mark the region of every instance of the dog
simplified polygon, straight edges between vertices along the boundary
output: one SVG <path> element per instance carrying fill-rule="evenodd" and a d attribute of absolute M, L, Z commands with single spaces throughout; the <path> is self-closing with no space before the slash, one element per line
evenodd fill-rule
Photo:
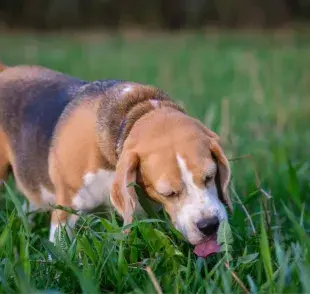
<path fill-rule="evenodd" d="M 73 228 L 79 217 L 64 210 L 52 209 L 50 204 L 59 205 L 86 212 L 91 211 L 100 205 L 112 205 L 123 220 L 124 225 L 130 224 L 135 216 L 141 209 L 134 187 L 128 184 L 135 182 L 144 190 L 148 198 L 163 207 L 168 214 L 174 227 L 197 249 L 197 255 L 208 255 L 214 246 L 214 240 L 221 222 L 227 220 L 227 207 L 231 212 L 233 208 L 228 191 L 230 179 L 230 166 L 220 144 L 219 136 L 205 126 L 198 120 L 186 114 L 185 110 L 174 102 L 166 93 L 154 86 L 119 80 L 84 81 L 44 67 L 23 65 L 9 67 L 1 64 L 0 69 L 0 180 L 5 181 L 11 168 L 18 188 L 29 201 L 29 212 L 41 209 L 51 210 L 51 223 L 49 237 L 50 242 L 55 242 L 55 233 L 61 224 Z"/>

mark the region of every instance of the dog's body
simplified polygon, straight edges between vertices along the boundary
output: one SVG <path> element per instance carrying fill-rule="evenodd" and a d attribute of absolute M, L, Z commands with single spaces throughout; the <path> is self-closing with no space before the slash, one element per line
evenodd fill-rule
<path fill-rule="evenodd" d="M 35 208 L 49 208 L 49 203 L 73 208 L 79 210 L 91 210 L 102 204 L 108 205 L 110 201 L 123 218 L 125 224 L 131 223 L 136 206 L 136 196 L 132 187 L 126 188 L 126 184 L 136 180 L 152 199 L 164 206 L 176 228 L 180 230 L 191 243 L 197 245 L 207 238 L 200 228 L 192 228 L 207 218 L 216 216 L 220 221 L 227 218 L 225 210 L 220 200 L 231 206 L 226 190 L 230 176 L 228 163 L 218 143 L 218 137 L 196 120 L 186 115 L 180 107 L 171 101 L 165 93 L 154 87 L 129 82 L 110 80 L 90 82 L 82 81 L 42 67 L 27 66 L 5 67 L 0 68 L 0 179 L 5 179 L 11 165 L 18 187 L 24 193 Z M 68 223 L 73 226 L 77 218 L 62 210 L 53 210 L 50 239 L 54 241 L 54 233 L 59 223 Z"/>

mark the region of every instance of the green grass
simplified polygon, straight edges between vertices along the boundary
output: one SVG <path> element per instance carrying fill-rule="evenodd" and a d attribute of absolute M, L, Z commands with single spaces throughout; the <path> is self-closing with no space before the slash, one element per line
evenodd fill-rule
<path fill-rule="evenodd" d="M 11 179 L 8 184 L 12 188 L 3 190 L 0 203 L 0 293 L 26 293 L 53 290 L 63 293 L 87 292 L 144 293 L 155 293 L 154 283 L 149 274 L 149 266 L 164 293 L 243 293 L 244 287 L 253 293 L 310 293 L 310 201 L 310 168 L 309 163 L 310 130 L 309 126 L 310 110 L 310 37 L 294 35 L 269 35 L 239 35 L 235 34 L 171 36 L 153 35 L 149 38 L 96 37 L 89 38 L 45 36 L 41 37 L 21 36 L 0 36 L 0 59 L 10 65 L 24 63 L 40 64 L 86 79 L 112 78 L 125 79 L 157 85 L 169 93 L 174 100 L 182 101 L 190 114 L 197 117 L 222 136 L 226 153 L 231 160 L 232 180 L 230 188 L 235 210 L 230 219 L 233 242 L 227 245 L 228 252 L 204 260 L 195 256 L 192 247 L 180 238 L 167 222 L 143 221 L 134 224 L 131 234 L 127 237 L 121 233 L 121 224 L 113 213 L 105 217 L 89 214 L 84 216 L 77 226 L 74 242 L 70 244 L 62 233 L 58 244 L 54 248 L 48 241 L 48 215 L 37 215 L 35 228 L 30 231 L 20 208 L 21 198 Z M 49 253 L 55 256 L 53 262 L 46 260 Z"/>

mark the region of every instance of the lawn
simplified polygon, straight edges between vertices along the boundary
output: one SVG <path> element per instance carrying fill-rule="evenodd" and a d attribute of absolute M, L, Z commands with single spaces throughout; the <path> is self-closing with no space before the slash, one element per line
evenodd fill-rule
<path fill-rule="evenodd" d="M 35 227 L 30 231 L 21 208 L 22 200 L 11 178 L 0 194 L 0 293 L 41 293 L 52 290 L 61 293 L 159 293 L 158 286 L 166 293 L 306 293 L 310 293 L 310 164 L 309 160 L 310 132 L 310 37 L 293 34 L 263 34 L 213 33 L 209 35 L 200 34 L 171 36 L 154 34 L 148 38 L 136 36 L 79 36 L 75 34 L 59 36 L 0 35 L 0 60 L 9 65 L 24 63 L 42 65 L 86 79 L 98 79 L 111 78 L 131 80 L 156 85 L 168 92 L 172 98 L 182 103 L 190 114 L 197 117 L 222 137 L 224 148 L 230 160 L 232 170 L 231 193 L 235 211 L 229 216 L 231 232 L 227 228 L 225 245 L 226 251 L 205 260 L 194 256 L 193 247 L 184 241 L 172 230 L 165 214 L 161 214 L 162 223 L 155 219 L 135 222 L 128 238 L 121 233 L 121 223 L 113 213 L 85 215 L 78 224 L 74 241 L 70 244 L 63 233 L 55 248 L 48 241 L 48 215 L 37 214 Z M 51 263 L 47 258 L 49 253 L 55 257 Z"/>

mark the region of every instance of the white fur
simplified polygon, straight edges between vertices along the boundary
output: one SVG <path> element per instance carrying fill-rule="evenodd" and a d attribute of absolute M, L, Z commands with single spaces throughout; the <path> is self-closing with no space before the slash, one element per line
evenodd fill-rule
<path fill-rule="evenodd" d="M 132 91 L 133 89 L 133 87 L 131 86 L 127 86 L 121 91 L 124 93 L 128 93 Z"/>
<path fill-rule="evenodd" d="M 227 214 L 224 206 L 219 199 L 215 183 L 210 183 L 209 187 L 202 189 L 196 186 L 193 180 L 193 175 L 187 167 L 183 158 L 177 153 L 177 161 L 181 172 L 182 180 L 186 189 L 186 197 L 181 208 L 177 210 L 176 224 L 177 228 L 185 235 L 192 244 L 197 244 L 203 240 L 205 236 L 200 233 L 196 225 L 198 221 L 214 216 L 218 217 L 220 221 L 227 219 Z"/>
<path fill-rule="evenodd" d="M 59 226 L 58 222 L 57 224 L 51 223 L 50 227 L 49 236 L 49 241 L 54 243 L 55 241 L 55 234 Z"/>
<path fill-rule="evenodd" d="M 22 206 L 23 211 L 25 214 L 33 212 L 38 210 L 39 209 L 34 203 L 30 202 L 29 202 L 26 200 L 25 200 Z"/>
<path fill-rule="evenodd" d="M 159 101 L 157 100 L 152 99 L 150 100 L 149 100 L 151 104 L 152 104 L 154 108 L 158 108 L 159 106 Z"/>
<path fill-rule="evenodd" d="M 73 214 L 69 216 L 67 222 L 65 223 L 51 223 L 50 230 L 49 241 L 55 243 L 55 234 L 57 230 L 57 233 L 60 226 L 65 226 L 65 228 L 70 239 L 72 239 L 72 231 L 71 231 L 74 227 L 79 217 L 78 215 Z"/>
<path fill-rule="evenodd" d="M 56 199 L 55 194 L 54 194 L 50 192 L 43 186 L 40 187 L 41 194 L 41 198 L 42 202 L 46 208 L 50 205 L 48 204 L 52 204 L 54 205 L 56 201 Z"/>
<path fill-rule="evenodd" d="M 108 171 L 100 169 L 95 173 L 88 173 L 83 176 L 84 181 L 84 185 L 73 199 L 73 208 L 79 210 L 90 210 L 95 208 L 103 204 L 109 205 L 109 200 L 110 192 L 115 172 Z"/>
<path fill-rule="evenodd" d="M 109 205 L 109 198 L 111 186 L 114 178 L 114 172 L 99 169 L 96 173 L 89 173 L 85 174 L 83 178 L 84 182 L 84 186 L 79 190 L 77 194 L 73 199 L 73 208 L 79 210 L 89 210 L 93 209 L 102 204 Z M 55 205 L 55 195 L 51 193 L 43 187 L 41 187 L 41 198 L 46 206 L 50 203 Z M 74 228 L 75 224 L 79 217 L 79 216 L 71 214 L 68 218 L 66 224 L 60 224 L 63 226 L 65 225 L 69 237 L 72 238 L 71 228 Z M 55 234 L 60 225 L 59 223 L 51 223 L 50 230 L 49 240 L 54 243 L 55 241 Z"/>

